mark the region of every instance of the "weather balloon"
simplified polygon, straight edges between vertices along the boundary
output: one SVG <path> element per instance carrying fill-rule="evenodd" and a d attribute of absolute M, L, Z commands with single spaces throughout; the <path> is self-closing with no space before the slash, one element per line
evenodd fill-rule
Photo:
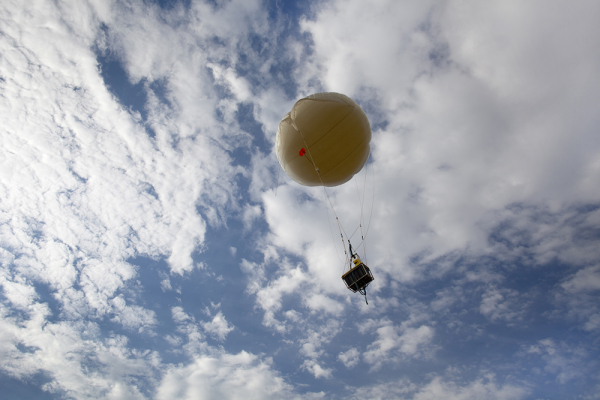
<path fill-rule="evenodd" d="M 276 152 L 279 162 L 287 175 L 300 184 L 307 186 L 323 186 L 327 195 L 326 187 L 337 186 L 348 181 L 363 168 L 368 159 L 370 151 L 371 131 L 367 116 L 358 104 L 347 96 L 337 93 L 317 93 L 297 101 L 290 112 L 280 122 L 276 137 Z M 361 261 L 357 253 L 353 251 L 350 239 L 345 233 L 331 202 L 329 202 L 336 219 L 343 247 L 348 240 L 349 254 L 344 250 L 349 270 L 341 277 L 347 288 L 354 292 L 358 292 L 366 297 L 366 288 L 374 279 L 369 267 Z M 358 196 L 361 203 L 361 221 L 359 225 L 363 246 L 365 239 L 362 228 L 362 201 Z"/>
<path fill-rule="evenodd" d="M 369 156 L 370 151 L 371 131 L 368 119 L 361 107 L 349 97 L 338 93 L 317 93 L 297 101 L 290 112 L 281 120 L 276 137 L 276 153 L 283 170 L 295 181 L 306 186 L 338 186 L 348 181 L 363 168 Z"/>

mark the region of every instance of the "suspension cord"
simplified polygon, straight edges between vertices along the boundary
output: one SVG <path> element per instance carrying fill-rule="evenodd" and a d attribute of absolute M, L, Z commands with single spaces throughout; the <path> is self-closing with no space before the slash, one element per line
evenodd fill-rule
<path fill-rule="evenodd" d="M 360 225 L 359 225 L 352 234 L 349 238 L 349 240 L 352 239 L 352 238 L 356 232 L 357 232 L 360 227 Z"/>
<path fill-rule="evenodd" d="M 375 193 L 375 184 L 374 173 L 374 169 L 371 165 L 372 179 L 373 188 L 372 197 L 371 208 L 370 212 L 369 221 L 367 225 L 366 233 L 365 234 L 365 238 L 368 234 L 368 230 L 369 232 L 370 225 L 372 218 L 373 209 Z"/>
<path fill-rule="evenodd" d="M 365 189 L 363 185 L 363 195 L 361 200 L 361 196 L 359 188 L 356 175 L 355 174 L 354 179 L 355 185 L 357 193 L 361 211 L 360 216 L 359 225 L 355 231 L 359 229 L 360 227 L 361 235 L 361 239 L 364 243 L 364 235 L 362 227 L 363 219 L 364 197 L 364 195 Z M 363 253 L 365 262 L 367 262 L 366 253 L 363 247 Z M 366 170 L 365 172 L 365 177 L 366 175 Z M 366 184 L 366 179 L 365 182 Z"/>
<path fill-rule="evenodd" d="M 364 206 L 365 201 L 366 189 L 366 184 L 368 173 L 369 164 L 368 163 L 371 157 L 370 153 L 366 165 L 365 174 L 363 184 L 363 198 L 362 205 Z M 362 227 L 361 223 L 361 235 L 362 243 L 364 243 L 363 251 L 365 256 L 365 262 L 368 262 L 367 253 L 366 239 L 368 230 L 363 234 Z M 372 212 L 374 201 L 374 191 L 371 204 L 371 213 L 369 217 L 369 226 L 371 220 Z M 361 218 L 363 210 L 361 206 Z M 373 168 L 371 165 L 371 169 L 373 172 Z"/>
<path fill-rule="evenodd" d="M 346 232 L 338 217 L 330 197 L 323 182 L 319 169 L 315 163 L 309 147 L 303 134 L 295 122 L 295 106 L 290 114 L 292 125 L 300 134 L 305 145 L 308 155 L 307 159 L 314 167 L 322 186 L 337 223 L 345 254 L 346 260 L 351 267 L 351 262 L 345 249 L 344 236 L 349 237 Z M 355 179 L 357 190 L 359 197 L 359 202 L 361 205 L 361 214 L 359 226 L 352 235 L 353 236 L 360 227 L 361 231 L 361 243 L 358 248 L 364 244 L 368 233 L 372 217 L 374 200 L 374 181 L 373 184 L 373 194 L 369 219 L 369 222 L 365 233 L 363 235 L 362 226 L 364 199 L 366 191 L 366 181 L 367 171 L 365 171 L 365 177 L 363 187 L 363 195 L 361 201 L 360 193 Z M 365 262 L 367 262 L 366 245 L 363 248 Z M 367 165 L 371 155 L 369 153 L 369 158 L 367 161 Z M 352 258 L 352 254 L 350 254 L 350 258 Z M 366 291 L 365 293 L 365 301 L 366 299 Z M 374 171 L 373 173 L 373 179 L 374 177 Z"/>
<path fill-rule="evenodd" d="M 344 239 L 344 235 L 348 237 L 343 226 L 340 222 L 332 202 L 328 194 L 325 186 L 322 180 L 319 168 L 315 165 L 313 156 L 312 155 L 310 149 L 302 132 L 295 123 L 295 117 L 294 113 L 295 109 L 292 109 L 292 113 L 290 115 L 292 121 L 292 125 L 300 134 L 305 145 L 305 147 L 308 152 L 308 157 L 307 158 L 314 168 L 320 181 L 331 208 L 335 217 L 342 242 L 347 262 L 349 262 L 348 255 L 345 249 Z"/>
<path fill-rule="evenodd" d="M 366 233 L 363 230 L 364 214 L 364 210 L 366 191 L 366 184 L 368 172 L 366 169 L 365 172 L 363 182 L 363 187 L 362 196 L 359 187 L 357 178 L 355 174 L 354 180 L 357 193 L 361 210 L 359 226 L 355 230 L 350 238 L 352 238 L 359 228 L 361 232 L 361 246 L 364 242 L 363 252 L 365 264 L 369 262 L 368 261 L 366 250 L 366 242 L 365 244 L 368 228 Z M 374 197 L 373 195 L 371 206 L 371 213 L 369 219 L 369 225 L 371 220 L 374 201 Z M 369 168 L 368 162 L 371 157 L 370 153 L 367 161 L 365 169 Z M 357 248 L 360 248 L 360 244 Z"/>
<path fill-rule="evenodd" d="M 344 270 L 345 268 L 345 264 L 343 260 L 341 259 L 337 250 L 337 247 L 333 232 L 330 221 L 329 216 L 329 209 L 327 206 L 325 207 L 327 214 L 328 226 L 329 226 L 331 237 L 334 244 L 335 252 L 338 259 L 343 266 L 344 264 Z"/>

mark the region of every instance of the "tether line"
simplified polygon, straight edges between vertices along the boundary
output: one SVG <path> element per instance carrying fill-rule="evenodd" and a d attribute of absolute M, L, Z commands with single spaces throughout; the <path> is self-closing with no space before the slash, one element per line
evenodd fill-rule
<path fill-rule="evenodd" d="M 299 128 L 295 123 L 293 116 L 293 109 L 291 114 L 290 112 L 290 116 L 292 119 L 292 125 L 300 134 L 304 143 L 310 159 L 307 156 L 307 158 L 314 168 L 320 181 L 330 206 L 332 210 L 337 223 L 346 258 L 346 262 L 350 265 L 350 260 L 347 253 L 346 248 L 345 250 L 344 235 L 348 237 L 345 230 L 338 217 L 332 202 L 328 194 L 325 186 L 321 177 L 320 171 L 314 162 L 314 159 L 311 153 L 310 149 L 302 132 Z"/>

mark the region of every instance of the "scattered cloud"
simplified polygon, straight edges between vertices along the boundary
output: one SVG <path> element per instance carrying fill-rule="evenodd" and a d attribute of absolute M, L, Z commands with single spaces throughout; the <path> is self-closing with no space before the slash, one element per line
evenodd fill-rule
<path fill-rule="evenodd" d="M 301 367 L 312 373 L 317 378 L 331 378 L 333 369 L 331 368 L 325 368 L 321 366 L 318 360 L 324 352 L 322 347 L 330 342 L 341 330 L 338 322 L 334 320 L 329 320 L 326 325 L 320 327 L 318 330 L 308 329 L 306 333 L 306 338 L 300 340 L 301 347 L 300 352 L 303 356 L 307 357 Z"/>
<path fill-rule="evenodd" d="M 522 314 L 526 311 L 523 307 L 523 301 L 519 298 L 519 294 L 517 291 L 509 289 L 499 289 L 495 287 L 489 287 L 482 296 L 482 300 L 479 308 L 481 313 L 493 321 L 501 319 L 507 322 L 510 322 L 522 318 Z"/>
<path fill-rule="evenodd" d="M 528 388 L 517 384 L 499 384 L 493 375 L 486 375 L 486 376 L 467 383 L 457 383 L 450 379 L 445 379 L 439 376 L 435 377 L 427 383 L 419 387 L 413 382 L 404 380 L 354 389 L 350 398 L 357 399 L 368 397 L 374 399 L 381 400 L 391 398 L 408 398 L 416 400 L 436 399 L 445 398 L 455 400 L 482 398 L 498 400 L 503 399 L 518 399 L 527 398 L 530 392 Z"/>
<path fill-rule="evenodd" d="M 360 360 L 360 353 L 356 348 L 352 348 L 344 352 L 343 352 L 338 355 L 338 359 L 348 368 L 352 368 L 358 364 Z"/>
<path fill-rule="evenodd" d="M 363 355 L 364 360 L 375 369 L 379 369 L 384 362 L 397 362 L 402 359 L 409 358 L 418 358 L 431 356 L 433 349 L 429 344 L 434 337 L 435 331 L 433 328 L 427 325 L 421 325 L 416 328 L 406 326 L 402 327 L 395 326 L 390 320 L 384 319 L 377 321 L 372 321 L 371 327 L 366 329 L 366 331 L 372 331 L 377 334 L 377 339 L 367 347 L 367 351 Z"/>
<path fill-rule="evenodd" d="M 571 293 L 586 292 L 600 290 L 600 265 L 595 266 L 582 269 L 576 272 L 573 277 L 561 285 L 564 289 Z"/>
<path fill-rule="evenodd" d="M 590 354 L 582 347 L 578 347 L 570 346 L 564 342 L 558 343 L 551 339 L 543 339 L 536 344 L 531 346 L 524 351 L 529 355 L 535 355 L 541 357 L 545 363 L 544 370 L 548 373 L 553 375 L 559 384 L 564 384 L 572 380 L 585 376 L 589 367 L 587 360 Z"/>
<path fill-rule="evenodd" d="M 1 375 L 59 398 L 407 398 L 492 399 L 545 398 L 555 388 L 566 397 L 592 397 L 599 385 L 597 344 L 600 331 L 600 217 L 599 54 L 589 50 L 600 47 L 599 5 L 594 2 L 563 3 L 447 2 L 358 1 L 268 2 L 257 0 L 207 1 L 54 2 L 5 0 L 0 6 L 0 363 Z M 280 170 L 272 146 L 278 123 L 298 98 L 319 91 L 340 91 L 354 98 L 368 114 L 373 132 L 371 159 L 353 182 L 327 190 L 298 186 Z M 369 289 L 369 305 L 342 285 L 347 239 L 351 238 L 376 277 Z M 418 371 L 405 368 L 406 362 L 419 364 Z"/>
<path fill-rule="evenodd" d="M 255 355 L 243 351 L 237 354 L 222 354 L 199 356 L 192 363 L 182 366 L 174 366 L 168 369 L 160 383 L 157 392 L 157 399 L 206 399 L 217 398 L 240 399 L 270 399 L 293 398 L 293 389 L 272 367 L 272 363 L 269 359 L 263 360 Z"/>
<path fill-rule="evenodd" d="M 217 338 L 221 341 L 224 341 L 228 333 L 235 329 L 227 321 L 220 310 L 210 322 L 204 323 L 202 325 L 204 330 L 211 335 Z"/>
<path fill-rule="evenodd" d="M 480 398 L 493 399 L 518 399 L 525 398 L 529 393 L 528 388 L 518 385 L 507 384 L 503 385 L 496 383 L 493 376 L 488 376 L 484 378 L 479 379 L 464 386 L 451 382 L 447 382 L 440 378 L 435 378 L 415 395 L 412 399 L 419 400 L 445 398 L 455 400 Z"/>

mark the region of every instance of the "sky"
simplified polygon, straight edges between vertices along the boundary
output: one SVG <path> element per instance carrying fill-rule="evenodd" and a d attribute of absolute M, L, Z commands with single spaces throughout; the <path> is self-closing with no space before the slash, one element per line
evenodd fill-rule
<path fill-rule="evenodd" d="M 550 1 L 246 0 L 31 0 L 2 0 L 0 8 L 0 388 L 4 399 L 600 399 L 600 51 L 599 1 Z M 328 90 L 352 97 L 368 115 L 372 127 L 371 158 L 356 178 L 336 188 L 303 187 L 284 175 L 273 150 L 278 124 L 299 98 Z M 333 209 L 346 233 L 365 236 L 358 252 L 376 277 L 368 289 L 368 300 L 347 290 L 340 278 L 346 267 Z"/>

